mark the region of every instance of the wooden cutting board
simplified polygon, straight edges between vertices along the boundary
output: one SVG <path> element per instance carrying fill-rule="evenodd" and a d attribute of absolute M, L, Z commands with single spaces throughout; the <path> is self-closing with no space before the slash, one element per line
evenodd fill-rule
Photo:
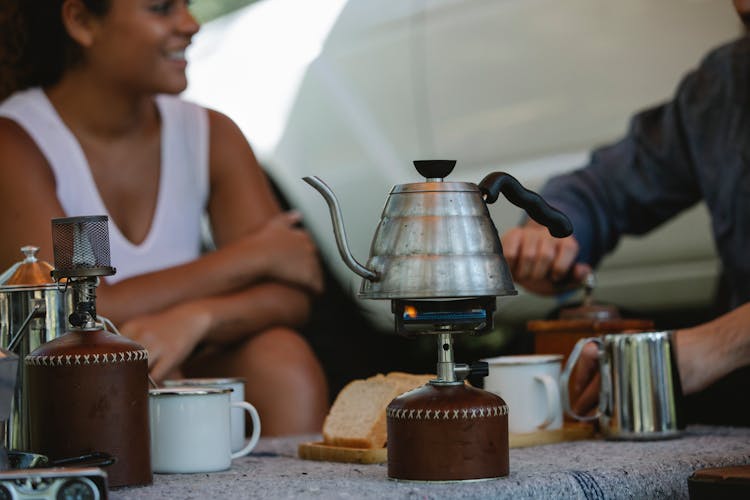
<path fill-rule="evenodd" d="M 518 448 L 550 444 L 571 441 L 590 439 L 594 437 L 594 425 L 583 423 L 567 423 L 567 421 L 561 429 L 551 430 L 542 430 L 534 432 L 521 434 L 509 434 L 509 444 L 510 448 Z"/>
<path fill-rule="evenodd" d="M 354 448 L 327 445 L 322 442 L 308 442 L 306 443 L 301 443 L 298 448 L 298 454 L 300 458 L 310 460 L 341 462 L 366 464 L 383 463 L 387 462 L 387 448 L 374 449 Z"/>
<path fill-rule="evenodd" d="M 327 445 L 322 442 L 308 442 L 299 444 L 298 452 L 299 458 L 311 460 L 368 464 L 381 463 L 387 462 L 387 448 L 371 449 L 353 448 Z M 545 430 L 523 434 L 509 434 L 509 448 L 519 448 L 592 438 L 594 434 L 593 426 L 586 424 L 566 424 L 562 429 L 554 430 Z"/>

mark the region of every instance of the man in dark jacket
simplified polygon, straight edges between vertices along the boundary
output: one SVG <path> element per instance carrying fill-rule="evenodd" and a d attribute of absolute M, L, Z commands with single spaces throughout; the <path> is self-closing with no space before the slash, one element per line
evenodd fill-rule
<path fill-rule="evenodd" d="M 625 138 L 614 144 L 594 151 L 589 166 L 551 180 L 540 193 L 548 202 L 568 215 L 576 228 L 573 236 L 562 240 L 553 239 L 544 228 L 531 221 L 504 234 L 501 241 L 515 280 L 528 289 L 540 293 L 553 293 L 555 282 L 570 274 L 579 281 L 608 252 L 614 249 L 623 234 L 643 234 L 700 201 L 705 201 L 711 216 L 714 240 L 721 260 L 729 301 L 729 312 L 708 323 L 675 332 L 675 348 L 682 386 L 695 420 L 750 425 L 750 405 L 738 406 L 739 395 L 744 400 L 750 389 L 750 36 L 745 36 L 710 53 L 698 68 L 683 79 L 671 101 L 635 115 Z M 588 409 L 596 402 L 597 390 L 590 378 L 596 367 L 594 346 L 590 345 L 587 355 L 582 361 L 578 383 L 583 393 L 576 406 L 579 413 Z M 734 4 L 743 21 L 750 22 L 750 0 L 735 0 Z M 727 411 L 716 411 L 720 403 L 729 403 Z"/>

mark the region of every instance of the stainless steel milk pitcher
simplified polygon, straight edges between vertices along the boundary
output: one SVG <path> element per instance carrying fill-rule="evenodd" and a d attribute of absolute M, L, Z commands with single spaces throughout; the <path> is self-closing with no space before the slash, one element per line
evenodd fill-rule
<path fill-rule="evenodd" d="M 627 334 L 611 334 L 579 340 L 572 351 L 561 376 L 561 385 L 563 408 L 571 416 L 581 421 L 599 419 L 601 430 L 606 438 L 641 440 L 678 437 L 684 427 L 680 412 L 681 389 L 674 353 L 671 331 Z M 598 345 L 598 357 L 601 379 L 599 406 L 595 415 L 582 416 L 573 412 L 568 391 L 569 377 L 580 356 L 584 346 L 591 341 Z"/>

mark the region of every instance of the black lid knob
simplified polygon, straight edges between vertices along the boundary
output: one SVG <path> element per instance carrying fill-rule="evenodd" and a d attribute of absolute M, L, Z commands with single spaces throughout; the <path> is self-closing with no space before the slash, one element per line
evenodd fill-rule
<path fill-rule="evenodd" d="M 417 160 L 412 162 L 419 173 L 426 178 L 445 178 L 451 173 L 456 164 L 456 160 Z"/>

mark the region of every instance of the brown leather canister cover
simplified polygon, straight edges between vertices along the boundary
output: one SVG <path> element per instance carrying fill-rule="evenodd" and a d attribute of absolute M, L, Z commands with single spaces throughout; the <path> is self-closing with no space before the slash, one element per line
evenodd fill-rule
<path fill-rule="evenodd" d="M 497 395 L 465 385 L 453 385 L 439 386 L 427 384 L 394 399 L 387 408 L 387 431 L 388 477 L 396 479 L 434 481 L 486 479 L 507 476 L 509 472 L 508 409 L 504 401 Z"/>
<path fill-rule="evenodd" d="M 31 451 L 46 455 L 53 460 L 77 456 L 95 451 L 108 453 L 116 458 L 116 462 L 105 469 L 110 487 L 152 484 L 148 406 L 148 355 L 143 347 L 123 337 L 101 330 L 88 331 L 72 331 L 41 346 L 26 357 L 30 400 L 30 429 Z"/>

